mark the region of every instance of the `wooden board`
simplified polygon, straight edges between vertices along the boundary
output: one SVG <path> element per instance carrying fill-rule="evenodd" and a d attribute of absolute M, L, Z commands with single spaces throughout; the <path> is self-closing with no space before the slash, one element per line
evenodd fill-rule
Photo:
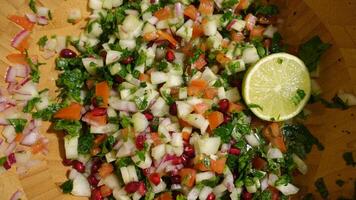
<path fill-rule="evenodd" d="M 356 13 L 356 1 L 348 0 L 304 0 L 274 0 L 282 6 L 282 14 L 284 21 L 282 29 L 283 37 L 290 43 L 296 45 L 317 34 L 324 40 L 334 45 L 324 56 L 320 64 L 321 66 L 319 82 L 322 86 L 324 96 L 329 99 L 340 89 L 356 93 Z M 323 176 L 330 193 L 330 199 L 335 199 L 341 195 L 351 198 L 353 191 L 353 183 L 356 177 L 356 169 L 346 165 L 342 158 L 342 152 L 351 151 L 356 155 L 356 108 L 343 111 L 327 109 L 320 105 L 307 106 L 314 113 L 307 123 L 313 134 L 317 136 L 325 146 L 325 150 L 321 152 L 315 150 L 309 155 L 307 162 L 310 169 L 307 175 L 297 177 L 298 185 L 304 194 L 310 192 L 315 193 L 316 199 L 321 199 L 314 188 L 314 180 Z M 0 199 L 8 199 L 18 188 L 26 193 L 24 199 L 44 200 L 49 199 L 83 199 L 61 194 L 58 185 L 66 179 L 66 169 L 61 163 L 61 155 L 63 154 L 61 137 L 48 131 L 48 123 L 43 126 L 41 131 L 50 141 L 50 153 L 46 156 L 37 156 L 43 162 L 24 176 L 18 176 L 13 169 L 0 176 Z M 37 26 L 32 34 L 32 44 L 30 50 L 31 54 L 40 54 L 36 42 L 42 35 L 77 35 L 85 24 L 84 20 L 74 26 L 66 22 L 67 15 L 69 8 L 80 8 L 84 16 L 88 14 L 86 0 L 69 0 L 65 1 L 51 0 L 39 0 L 40 4 L 50 8 L 53 14 L 54 19 L 49 25 L 42 27 Z M 27 5 L 28 0 L 2 0 L 0 5 L 0 76 L 4 77 L 8 63 L 5 56 L 15 51 L 10 45 L 11 38 L 21 29 L 6 19 L 9 14 L 22 14 L 30 11 Z M 55 79 L 57 75 L 54 69 L 54 60 L 41 60 L 48 64 L 41 66 L 41 76 L 40 88 L 55 88 Z M 339 187 L 334 183 L 338 178 L 346 181 L 345 186 Z M 1 80 L 0 87 L 4 88 L 3 80 Z"/>

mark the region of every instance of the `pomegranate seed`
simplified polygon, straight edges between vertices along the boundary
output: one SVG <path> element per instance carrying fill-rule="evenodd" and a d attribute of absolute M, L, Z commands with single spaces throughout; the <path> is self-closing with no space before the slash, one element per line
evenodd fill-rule
<path fill-rule="evenodd" d="M 101 116 L 106 115 L 107 111 L 107 109 L 105 108 L 96 108 L 98 107 L 95 108 L 91 111 L 94 117 L 95 116 Z"/>
<path fill-rule="evenodd" d="M 132 56 L 129 56 L 125 58 L 120 62 L 123 64 L 127 64 L 125 65 L 132 63 L 134 59 Z"/>
<path fill-rule="evenodd" d="M 170 105 L 169 109 L 169 113 L 174 116 L 178 115 L 177 114 L 177 105 L 174 101 L 174 103 Z"/>
<path fill-rule="evenodd" d="M 184 148 L 184 150 L 183 155 L 184 153 L 187 157 L 188 155 L 188 158 L 194 158 L 195 154 L 195 152 L 193 146 L 189 144 L 187 144 Z"/>
<path fill-rule="evenodd" d="M 101 160 L 97 159 L 98 160 L 94 160 L 92 165 L 91 170 L 92 173 L 96 173 L 98 171 L 102 164 Z"/>
<path fill-rule="evenodd" d="M 166 53 L 166 60 L 169 62 L 173 62 L 175 59 L 175 55 L 173 51 L 169 49 L 168 49 Z"/>
<path fill-rule="evenodd" d="M 11 168 L 11 164 L 10 164 L 9 160 L 6 160 L 3 165 L 3 167 L 7 170 Z"/>
<path fill-rule="evenodd" d="M 114 78 L 117 84 L 118 83 L 120 84 L 125 81 L 121 76 L 118 75 L 114 77 Z"/>
<path fill-rule="evenodd" d="M 174 165 L 178 165 L 182 163 L 182 158 L 180 157 L 174 157 L 172 160 L 172 164 Z"/>
<path fill-rule="evenodd" d="M 160 184 L 161 180 L 160 175 L 157 173 L 153 173 L 149 176 L 149 180 L 155 185 L 156 185 Z"/>
<path fill-rule="evenodd" d="M 240 149 L 236 148 L 232 148 L 229 150 L 229 154 L 235 155 L 239 155 L 241 151 Z"/>
<path fill-rule="evenodd" d="M 16 154 L 13 153 L 9 154 L 7 160 L 8 158 L 9 163 L 12 164 L 16 163 L 16 160 L 15 155 Z"/>
<path fill-rule="evenodd" d="M 137 192 L 143 196 L 144 194 L 145 196 L 146 191 L 147 191 L 144 183 L 143 182 L 139 182 L 139 186 L 137 191 L 139 191 Z"/>
<path fill-rule="evenodd" d="M 210 193 L 207 197 L 206 200 L 215 200 L 215 194 L 214 193 Z"/>
<path fill-rule="evenodd" d="M 73 164 L 73 160 L 69 159 L 65 159 L 67 158 L 63 159 L 62 164 L 65 166 L 71 166 Z"/>
<path fill-rule="evenodd" d="M 77 160 L 74 160 L 73 163 L 73 168 L 77 170 L 78 172 L 83 173 L 85 172 L 85 165 L 81 162 Z"/>
<path fill-rule="evenodd" d="M 150 172 L 150 168 L 145 168 L 147 169 L 142 169 L 142 171 L 144 175 L 144 176 L 148 176 Z"/>
<path fill-rule="evenodd" d="M 224 115 L 224 119 L 223 123 L 225 124 L 229 122 L 230 120 L 231 122 L 231 117 L 229 115 L 225 114 Z"/>
<path fill-rule="evenodd" d="M 150 113 L 147 112 L 143 114 L 145 115 L 145 116 L 148 121 L 149 121 L 153 120 L 154 116 Z"/>
<path fill-rule="evenodd" d="M 139 186 L 140 186 L 140 182 L 131 182 L 127 184 L 126 183 L 125 190 L 127 193 L 133 193 L 137 191 Z"/>
<path fill-rule="evenodd" d="M 99 182 L 99 180 L 95 177 L 96 176 L 92 174 L 90 175 L 89 175 L 87 179 L 90 185 L 95 186 L 97 186 Z"/>
<path fill-rule="evenodd" d="M 171 180 L 172 184 L 180 184 L 181 182 L 181 176 L 179 175 L 173 175 L 175 176 L 171 176 Z"/>
<path fill-rule="evenodd" d="M 243 191 L 242 195 L 242 199 L 245 200 L 251 200 L 253 196 L 252 195 L 252 194 L 246 191 Z"/>
<path fill-rule="evenodd" d="M 187 155 L 183 154 L 181 157 L 182 163 L 184 166 L 188 166 L 189 164 L 189 159 Z"/>
<path fill-rule="evenodd" d="M 227 99 L 222 99 L 218 102 L 219 106 L 219 110 L 224 113 L 228 111 L 229 105 L 229 100 Z"/>
<path fill-rule="evenodd" d="M 145 142 L 146 138 L 145 135 L 138 135 L 136 138 L 135 145 L 136 143 L 136 147 L 138 150 L 142 150 L 144 147 Z"/>
<path fill-rule="evenodd" d="M 77 54 L 73 51 L 69 49 L 63 49 L 62 51 L 61 49 L 60 56 L 60 57 L 65 58 L 73 58 L 77 56 Z"/>
<path fill-rule="evenodd" d="M 103 198 L 99 189 L 97 188 L 95 189 L 93 189 L 91 193 L 91 200 L 103 200 Z"/>

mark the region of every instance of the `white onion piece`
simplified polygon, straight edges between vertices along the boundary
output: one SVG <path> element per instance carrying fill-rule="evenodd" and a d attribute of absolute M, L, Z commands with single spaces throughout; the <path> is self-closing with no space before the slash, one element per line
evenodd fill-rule
<path fill-rule="evenodd" d="M 16 82 L 16 76 L 17 72 L 15 67 L 9 66 L 6 73 L 5 80 L 6 83 L 12 83 Z"/>
<path fill-rule="evenodd" d="M 47 25 L 48 23 L 48 19 L 45 17 L 41 16 L 37 18 L 37 21 L 39 25 Z"/>
<path fill-rule="evenodd" d="M 45 7 L 37 7 L 37 15 L 41 17 L 46 17 L 46 19 L 49 15 L 49 11 L 50 12 L 49 8 Z"/>
<path fill-rule="evenodd" d="M 31 13 L 26 13 L 25 15 L 28 20 L 33 23 L 36 23 L 37 21 L 37 16 L 35 14 Z"/>
<path fill-rule="evenodd" d="M 32 132 L 28 134 L 22 139 L 21 144 L 28 146 L 30 146 L 36 143 L 39 138 L 39 133 L 37 132 Z"/>
<path fill-rule="evenodd" d="M 137 108 L 135 103 L 133 102 L 122 100 L 116 97 L 112 97 L 110 98 L 109 99 L 109 105 L 116 110 L 130 112 L 137 112 Z"/>
<path fill-rule="evenodd" d="M 283 153 L 277 148 L 270 148 L 267 153 L 267 158 L 272 159 L 284 158 L 283 157 Z"/>
<path fill-rule="evenodd" d="M 2 112 L 6 110 L 11 107 L 14 107 L 16 105 L 16 101 L 13 99 L 9 99 L 4 97 L 0 97 L 0 112 Z"/>
<path fill-rule="evenodd" d="M 7 139 L 5 140 L 9 143 L 13 142 L 16 137 L 16 132 L 14 127 L 10 125 L 8 126 L 6 126 L 3 130 L 2 135 Z"/>
<path fill-rule="evenodd" d="M 22 41 L 26 39 L 30 34 L 30 31 L 26 30 L 23 30 L 21 31 L 13 38 L 11 42 L 11 46 L 15 47 L 13 48 L 18 48 Z"/>

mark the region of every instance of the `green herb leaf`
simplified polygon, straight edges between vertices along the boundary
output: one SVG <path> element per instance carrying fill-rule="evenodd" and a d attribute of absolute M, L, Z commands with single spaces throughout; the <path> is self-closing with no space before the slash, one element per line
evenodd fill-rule
<path fill-rule="evenodd" d="M 73 189 L 73 181 L 71 180 L 67 180 L 67 181 L 61 184 L 60 187 L 62 190 L 62 192 L 66 194 L 71 192 Z"/>
<path fill-rule="evenodd" d="M 126 128 L 132 125 L 132 123 L 131 118 L 126 116 L 122 116 L 120 122 L 121 126 L 124 128 Z"/>
<path fill-rule="evenodd" d="M 116 141 L 114 137 L 115 136 L 110 135 L 112 136 L 107 137 L 105 141 L 100 145 L 102 150 L 101 153 L 101 154 L 105 154 L 104 155 L 112 150 L 113 146 L 114 145 Z"/>
<path fill-rule="evenodd" d="M 88 76 L 88 74 L 77 68 L 76 69 L 63 71 L 65 72 L 61 74 L 60 74 L 57 80 L 56 81 L 56 85 L 61 88 L 61 91 L 59 96 L 63 99 L 72 99 L 78 102 L 81 102 L 80 93 L 82 88 L 85 83 L 85 81 Z"/>
<path fill-rule="evenodd" d="M 117 159 L 115 163 L 115 164 L 118 168 L 125 167 L 129 166 L 130 165 L 134 164 L 131 158 L 132 157 L 123 157 L 118 159 Z"/>
<path fill-rule="evenodd" d="M 31 10 L 35 13 L 37 13 L 36 3 L 35 0 L 30 0 L 29 2 L 29 6 Z"/>
<path fill-rule="evenodd" d="M 323 178 L 318 178 L 315 183 L 316 184 L 314 184 L 320 194 L 322 198 L 327 199 L 327 198 L 329 195 L 329 194 L 328 190 L 326 186 Z"/>
<path fill-rule="evenodd" d="M 176 200 L 187 200 L 187 199 L 184 195 L 180 194 L 176 197 Z"/>
<path fill-rule="evenodd" d="M 43 36 L 38 40 L 37 44 L 42 48 L 43 48 L 48 40 L 47 36 Z"/>
<path fill-rule="evenodd" d="M 33 113 L 32 116 L 33 118 L 38 119 L 40 118 L 44 121 L 48 121 L 48 120 L 52 119 L 53 114 L 54 114 L 63 106 L 60 104 L 54 103 L 56 104 L 52 104 L 48 106 L 48 107 L 44 109 Z"/>
<path fill-rule="evenodd" d="M 24 106 L 23 111 L 25 113 L 30 113 L 33 109 L 35 107 L 35 103 L 36 104 L 41 101 L 41 98 L 40 97 L 36 97 L 32 99 L 27 102 L 26 106 Z"/>
<path fill-rule="evenodd" d="M 16 119 L 8 119 L 9 123 L 15 128 L 16 133 L 21 133 L 24 129 L 27 122 L 27 120 L 25 119 L 18 118 Z"/>
<path fill-rule="evenodd" d="M 145 161 L 145 152 L 143 151 L 137 151 L 136 154 L 141 161 Z"/>
<path fill-rule="evenodd" d="M 147 97 L 144 96 L 142 99 L 141 97 L 135 98 L 135 103 L 138 109 L 139 110 L 143 111 L 144 110 L 147 108 L 148 104 Z"/>
<path fill-rule="evenodd" d="M 192 64 L 194 63 L 199 59 L 200 55 L 204 54 L 204 53 L 201 49 L 197 49 L 194 53 L 192 57 L 189 59 L 189 63 Z"/>
<path fill-rule="evenodd" d="M 54 126 L 54 130 L 61 131 L 66 131 L 66 133 L 72 136 L 76 136 L 76 135 L 80 134 L 82 127 L 82 125 L 80 121 L 61 120 L 60 120 L 59 120 L 55 122 Z"/>
<path fill-rule="evenodd" d="M 0 166 L 3 166 L 6 161 L 7 161 L 7 157 L 5 156 L 4 156 L 0 158 Z"/>
<path fill-rule="evenodd" d="M 228 124 L 217 127 L 219 128 L 214 129 L 214 134 L 215 136 L 219 136 L 220 137 L 222 142 L 225 143 L 231 142 L 230 141 L 232 136 L 232 132 L 234 128 L 233 124 L 232 123 L 228 123 Z"/>
<path fill-rule="evenodd" d="M 316 70 L 318 63 L 319 65 L 320 58 L 322 55 L 331 45 L 327 43 L 323 43 L 319 37 L 320 36 L 315 36 L 309 40 L 301 45 L 300 45 L 298 53 L 298 57 L 301 58 L 306 65 L 309 71 L 312 72 L 312 71 Z"/>
<path fill-rule="evenodd" d="M 286 46 L 282 44 L 282 37 L 280 33 L 275 33 L 273 36 L 271 43 L 271 47 L 270 49 L 271 53 L 285 52 L 286 50 Z"/>
<path fill-rule="evenodd" d="M 81 154 L 89 154 L 94 144 L 94 135 L 90 133 L 84 133 L 82 134 L 81 134 L 78 140 L 78 153 Z"/>
<path fill-rule="evenodd" d="M 238 3 L 239 3 L 239 0 L 224 0 L 222 4 L 222 7 L 225 8 L 231 8 Z"/>
<path fill-rule="evenodd" d="M 274 5 L 267 5 L 263 6 L 258 6 L 256 9 L 256 11 L 255 15 L 259 15 L 258 14 L 271 16 L 279 14 L 279 10 L 278 6 Z"/>

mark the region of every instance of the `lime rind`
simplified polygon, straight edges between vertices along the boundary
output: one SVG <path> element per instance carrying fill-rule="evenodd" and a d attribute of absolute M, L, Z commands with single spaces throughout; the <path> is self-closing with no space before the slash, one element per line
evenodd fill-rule
<path fill-rule="evenodd" d="M 247 105 L 258 105 L 251 107 L 251 110 L 256 116 L 264 120 L 271 121 L 282 121 L 290 119 L 297 115 L 305 106 L 310 96 L 311 90 L 311 84 L 309 72 L 304 63 L 298 58 L 292 55 L 285 53 L 276 53 L 278 54 L 273 54 L 259 60 L 254 66 L 249 69 L 244 78 L 243 85 L 243 97 Z M 297 93 L 302 90 L 301 94 Z M 302 95 L 300 97 L 295 95 Z"/>

